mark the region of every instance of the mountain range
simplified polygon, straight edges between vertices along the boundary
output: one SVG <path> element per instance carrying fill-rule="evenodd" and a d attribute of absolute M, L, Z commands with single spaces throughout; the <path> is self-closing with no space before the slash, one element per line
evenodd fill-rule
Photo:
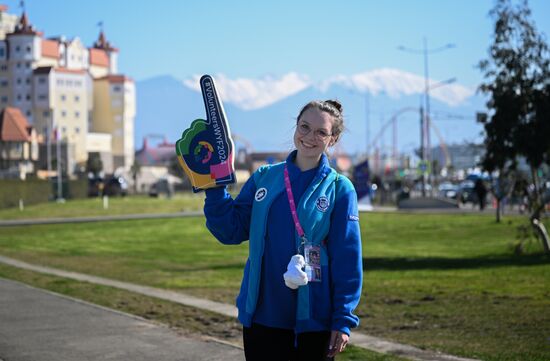
<path fill-rule="evenodd" d="M 213 75 L 216 82 L 237 147 L 246 146 L 256 151 L 286 151 L 292 149 L 292 137 L 297 114 L 303 105 L 314 99 L 338 99 L 343 105 L 346 124 L 346 130 L 339 145 L 341 150 L 350 153 L 362 153 L 367 149 L 367 122 L 369 126 L 368 136 L 372 147 L 378 147 L 383 152 L 390 151 L 395 138 L 397 147 L 401 152 L 411 153 L 420 146 L 419 109 L 424 97 L 424 77 L 394 69 L 378 69 L 351 76 L 336 76 L 314 84 L 307 76 L 291 73 L 279 77 L 267 76 L 261 79 L 231 79 L 221 74 Z M 199 74 L 182 81 L 166 74 L 137 82 L 137 113 L 135 123 L 136 148 L 140 148 L 144 136 L 165 136 L 168 141 L 175 142 L 194 119 L 206 117 L 198 80 Z M 472 89 L 455 83 L 446 85 L 430 80 L 430 105 L 433 123 L 436 129 L 431 134 L 431 142 L 433 147 L 442 140 L 447 144 L 481 141 L 481 126 L 475 122 L 475 112 L 484 111 L 484 99 Z M 396 127 L 397 133 L 394 138 L 394 127 L 390 124 L 393 117 L 397 120 Z"/>

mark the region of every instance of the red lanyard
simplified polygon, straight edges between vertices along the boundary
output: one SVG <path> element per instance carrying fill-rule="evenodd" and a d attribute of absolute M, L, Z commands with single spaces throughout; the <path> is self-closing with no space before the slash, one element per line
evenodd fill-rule
<path fill-rule="evenodd" d="M 284 178 L 286 191 L 290 207 L 296 230 L 298 234 L 302 241 L 301 246 L 307 241 L 305 234 L 302 227 L 299 222 L 298 218 L 294 199 L 291 187 L 288 171 L 287 165 L 285 163 L 284 174 Z"/>

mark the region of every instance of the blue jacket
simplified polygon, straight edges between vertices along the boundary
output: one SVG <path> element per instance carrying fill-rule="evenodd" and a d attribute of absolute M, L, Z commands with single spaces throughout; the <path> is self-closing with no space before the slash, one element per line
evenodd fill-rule
<path fill-rule="evenodd" d="M 293 328 L 297 333 L 326 330 L 337 330 L 350 334 L 350 329 L 358 325 L 359 320 L 352 312 L 358 304 L 361 292 L 362 276 L 361 242 L 358 218 L 356 193 L 350 181 L 329 167 L 327 158 L 323 155 L 319 167 L 313 171 L 301 172 L 292 162 L 295 156 L 294 152 L 289 155 L 287 161 L 299 219 L 308 239 L 321 248 L 321 266 L 322 282 L 312 282 L 296 291 L 286 288 L 282 277 L 291 255 L 295 254 L 300 241 L 291 218 L 283 177 L 285 162 L 270 166 L 261 167 L 246 183 L 237 198 L 233 201 L 224 188 L 208 190 L 204 208 L 208 228 L 219 241 L 225 244 L 238 244 L 249 238 L 249 258 L 246 264 L 240 293 L 237 299 L 240 320 L 243 325 L 250 326 L 252 322 L 280 328 Z M 305 182 L 301 189 L 300 182 Z"/>

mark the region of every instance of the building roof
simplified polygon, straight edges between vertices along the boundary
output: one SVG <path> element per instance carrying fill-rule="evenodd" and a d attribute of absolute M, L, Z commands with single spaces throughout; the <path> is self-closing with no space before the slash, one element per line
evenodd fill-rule
<path fill-rule="evenodd" d="M 16 26 L 14 32 L 7 35 L 36 35 L 40 36 L 42 33 L 38 32 L 32 25 L 28 19 L 26 14 L 24 11 L 19 20 L 19 22 Z"/>
<path fill-rule="evenodd" d="M 4 4 L 0 4 L 0 11 L 3 12 L 7 12 L 8 8 L 8 6 Z"/>
<path fill-rule="evenodd" d="M 52 66 L 48 66 L 46 67 L 40 67 L 36 68 L 33 70 L 33 74 L 48 74 L 52 71 L 53 67 Z"/>
<path fill-rule="evenodd" d="M 59 42 L 55 40 L 43 39 L 42 40 L 42 54 L 40 54 L 44 57 L 54 58 L 58 59 L 59 57 Z"/>
<path fill-rule="evenodd" d="M 110 83 L 116 83 L 133 82 L 133 79 L 121 74 L 112 74 L 102 77 L 95 79 L 98 80 L 106 80 Z"/>
<path fill-rule="evenodd" d="M 17 142 L 22 142 L 31 141 L 30 132 L 31 128 L 25 117 L 20 110 L 20 109 L 12 107 L 6 107 L 0 114 L 0 141 Z"/>
<path fill-rule="evenodd" d="M 53 69 L 55 70 L 54 71 L 59 73 L 74 74 L 86 74 L 87 72 L 87 70 L 81 69 L 70 69 L 62 67 L 57 67 Z"/>
<path fill-rule="evenodd" d="M 105 50 L 101 49 L 94 48 L 90 48 L 89 51 L 90 56 L 89 59 L 90 64 L 93 65 L 104 67 L 109 67 L 109 58 Z"/>
<path fill-rule="evenodd" d="M 135 158 L 141 166 L 170 166 L 176 156 L 175 148 L 175 144 L 167 142 L 166 138 L 162 143 L 161 143 L 154 147 L 149 146 L 146 138 L 144 138 L 143 143 L 143 147 L 135 153 Z"/>
<path fill-rule="evenodd" d="M 87 74 L 87 70 L 81 69 L 70 69 L 62 67 L 56 67 L 49 66 L 45 67 L 39 67 L 33 70 L 33 74 L 44 75 L 44 74 L 48 74 L 53 71 L 58 73 L 73 74 L 78 74 L 82 75 Z"/>
<path fill-rule="evenodd" d="M 101 29 L 98 39 L 94 44 L 93 47 L 97 49 L 102 49 L 102 50 L 118 52 L 118 49 L 112 46 L 109 41 L 107 41 L 104 33 Z"/>

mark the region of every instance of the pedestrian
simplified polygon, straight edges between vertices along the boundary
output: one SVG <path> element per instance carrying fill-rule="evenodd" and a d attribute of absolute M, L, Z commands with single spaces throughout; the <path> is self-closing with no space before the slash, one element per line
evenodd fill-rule
<path fill-rule="evenodd" d="M 484 184 L 483 180 L 480 178 L 478 178 L 475 183 L 474 186 L 474 190 L 477 196 L 479 204 L 479 207 L 480 211 L 484 211 L 486 201 L 487 189 Z"/>
<path fill-rule="evenodd" d="M 350 330 L 358 325 L 359 319 L 353 312 L 359 302 L 362 283 L 362 254 L 356 192 L 348 179 L 330 167 L 326 151 L 338 141 L 344 128 L 341 103 L 334 100 L 309 102 L 299 112 L 293 138 L 295 149 L 288 156 L 285 162 L 260 167 L 248 180 L 237 197 L 233 200 L 224 187 L 207 189 L 204 210 L 207 228 L 223 244 L 238 244 L 249 239 L 249 255 L 245 268 L 240 292 L 237 298 L 238 318 L 243 325 L 243 337 L 246 360 L 330 360 L 344 350 L 349 340 Z"/>

